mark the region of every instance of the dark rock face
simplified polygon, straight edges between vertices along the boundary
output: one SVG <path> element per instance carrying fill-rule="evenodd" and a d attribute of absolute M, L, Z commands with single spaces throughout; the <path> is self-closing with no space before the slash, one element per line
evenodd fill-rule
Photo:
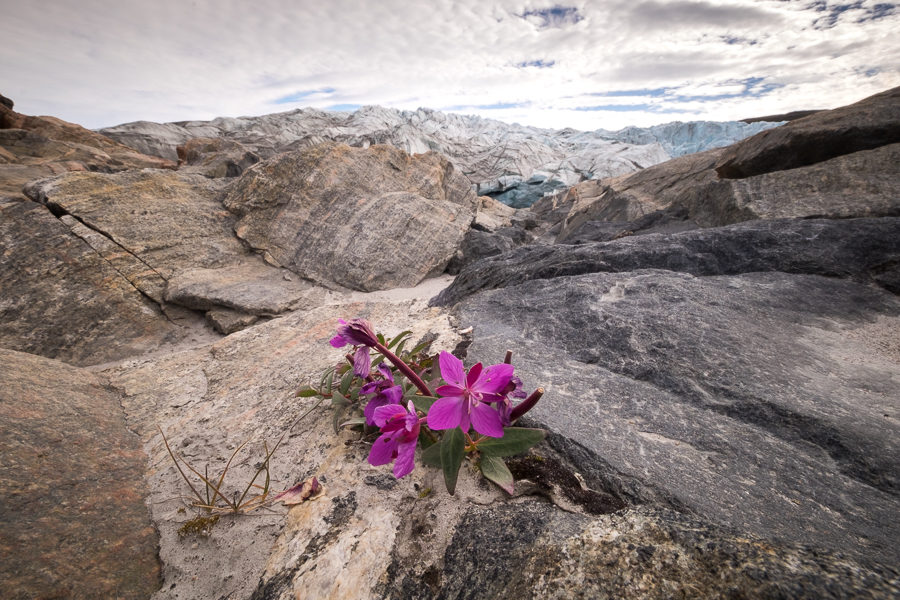
<path fill-rule="evenodd" d="M 368 291 L 416 285 L 428 275 L 443 271 L 475 217 L 476 199 L 466 178 L 445 159 L 433 153 L 411 156 L 391 146 L 375 146 L 364 149 L 329 143 L 279 155 L 249 169 L 228 192 L 224 205 L 241 217 L 234 230 L 241 239 L 264 254 L 267 260 L 312 280 Z"/>
<path fill-rule="evenodd" d="M 194 138 L 176 148 L 179 161 L 179 170 L 183 172 L 194 172 L 210 177 L 236 177 L 243 173 L 246 169 L 260 161 L 260 157 L 239 143 L 221 138 Z"/>
<path fill-rule="evenodd" d="M 140 292 L 124 274 L 42 206 L 30 201 L 14 201 L 0 204 L 0 280 L 0 346 L 80 364 L 96 364 L 137 353 L 179 336 L 176 328 L 164 318 L 157 305 Z"/>
<path fill-rule="evenodd" d="M 444 555 L 444 567 L 411 576 L 408 565 L 396 565 L 394 584 L 383 591 L 383 597 L 415 599 L 540 598 L 809 598 L 885 598 L 899 592 L 895 573 L 887 569 L 868 569 L 840 556 L 824 555 L 802 547 L 774 547 L 769 543 L 715 527 L 674 512 L 648 509 L 630 510 L 599 518 L 563 512 L 545 504 L 527 503 L 474 508 L 465 515 Z"/>
<path fill-rule="evenodd" d="M 829 111 L 824 111 L 760 133 L 731 146 L 720 158 L 716 165 L 716 171 L 720 177 L 732 179 L 741 178 L 810 165 L 844 155 L 900 142 L 900 86 L 854 104 Z"/>
<path fill-rule="evenodd" d="M 875 281 L 896 294 L 900 268 L 900 218 L 873 219 L 753 221 L 719 228 L 701 229 L 669 235 L 630 236 L 605 243 L 587 243 L 579 245 L 531 245 L 471 264 L 432 302 L 450 306 L 479 290 L 505 287 L 531 280 L 603 272 L 624 272 L 647 268 L 662 269 L 702 276 L 763 272 L 781 272 L 855 278 Z"/>
<path fill-rule="evenodd" d="M 474 326 L 475 341 L 468 349 L 468 361 L 491 361 L 509 348 L 515 349 L 514 364 L 527 386 L 543 385 L 549 391 L 528 417 L 591 452 L 624 478 L 634 477 L 657 489 L 669 503 L 759 536 L 812 545 L 875 562 L 894 565 L 900 557 L 893 541 L 899 533 L 895 517 L 900 505 L 900 444 L 896 435 L 896 399 L 899 395 L 900 299 L 874 286 L 832 277 L 766 272 L 701 277 L 668 271 L 634 269 L 624 273 L 598 273 L 530 281 L 475 295 L 455 309 L 461 326 Z M 586 471 L 595 459 L 583 457 Z"/>
<path fill-rule="evenodd" d="M 127 431 L 118 398 L 106 390 L 97 376 L 60 362 L 0 348 L 0 417 L 3 423 L 0 433 L 0 582 L 4 599 L 113 597 L 135 599 L 149 598 L 160 586 L 160 566 L 157 555 L 157 537 L 144 502 L 147 495 L 143 476 L 146 460 L 137 436 Z"/>

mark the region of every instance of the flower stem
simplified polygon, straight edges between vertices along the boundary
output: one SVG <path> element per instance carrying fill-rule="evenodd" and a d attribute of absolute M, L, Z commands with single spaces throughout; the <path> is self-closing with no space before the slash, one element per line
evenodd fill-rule
<path fill-rule="evenodd" d="M 434 395 L 423 380 L 404 362 L 383 344 L 376 342 L 374 348 L 386 358 L 417 387 L 422 394 L 429 397 Z"/>
<path fill-rule="evenodd" d="M 543 394 L 545 389 L 539 388 L 522 402 L 514 407 L 510 413 L 510 422 L 514 422 L 521 417 L 535 406 Z"/>

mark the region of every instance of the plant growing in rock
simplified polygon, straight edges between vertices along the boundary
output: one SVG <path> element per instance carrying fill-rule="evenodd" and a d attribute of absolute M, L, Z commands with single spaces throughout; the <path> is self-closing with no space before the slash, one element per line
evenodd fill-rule
<path fill-rule="evenodd" d="M 544 439 L 545 431 L 538 429 L 515 427 L 514 423 L 537 403 L 543 393 L 540 387 L 527 397 L 511 363 L 511 352 L 507 352 L 505 362 L 484 367 L 480 362 L 466 371 L 458 358 L 447 352 L 435 356 L 428 354 L 429 341 L 405 350 L 411 331 L 404 331 L 391 339 L 375 332 L 371 324 L 361 318 L 340 322 L 336 336 L 329 341 L 334 348 L 353 347 L 353 352 L 345 355 L 345 361 L 324 372 L 317 387 L 308 387 L 297 392 L 300 397 L 320 397 L 331 401 L 335 432 L 342 426 L 357 428 L 366 436 L 375 437 L 368 460 L 374 467 L 394 462 L 393 473 L 399 480 L 415 468 L 416 449 L 421 448 L 420 460 L 424 464 L 442 469 L 447 490 L 453 495 L 461 465 L 468 458 L 485 477 L 509 493 L 513 493 L 514 479 L 503 459 L 524 452 Z M 514 405 L 512 398 L 525 399 Z"/>

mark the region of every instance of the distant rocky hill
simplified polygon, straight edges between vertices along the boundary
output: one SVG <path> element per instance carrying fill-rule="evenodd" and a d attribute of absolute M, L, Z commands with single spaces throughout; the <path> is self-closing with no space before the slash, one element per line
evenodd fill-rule
<path fill-rule="evenodd" d="M 178 160 L 177 147 L 194 138 L 223 138 L 265 158 L 282 151 L 300 148 L 326 141 L 335 141 L 361 147 L 378 144 L 390 144 L 410 153 L 439 152 L 448 158 L 473 183 L 479 195 L 490 195 L 511 206 L 526 207 L 546 194 L 581 181 L 625 174 L 685 154 L 728 145 L 779 123 L 708 122 L 674 123 L 648 128 L 628 128 L 618 132 L 603 131 L 550 130 L 425 109 L 406 111 L 368 106 L 353 112 L 332 112 L 313 109 L 300 109 L 271 115 L 159 124 L 142 121 L 101 129 L 100 133 L 142 152 L 173 160 Z"/>
<path fill-rule="evenodd" d="M 156 126 L 158 149 L 175 148 L 177 166 L 56 118 L 22 116 L 0 95 L 0 576 L 4 598 L 266 599 L 311 598 L 781 598 L 900 598 L 900 144 L 900 87 L 836 110 L 817 113 L 719 148 L 679 157 L 616 177 L 584 180 L 518 210 L 474 192 L 469 174 L 439 152 L 410 153 L 388 141 L 442 140 L 458 117 L 421 112 L 420 121 L 435 128 L 429 138 L 391 112 L 369 109 L 333 118 L 370 123 L 366 134 L 335 126 L 330 114 L 317 112 L 321 129 L 280 116 Z M 509 463 L 517 478 L 514 497 L 476 477 L 475 466 L 461 468 L 454 497 L 445 492 L 442 473 L 421 463 L 402 480 L 365 461 L 375 436 L 336 427 L 331 408 L 296 393 L 346 357 L 329 343 L 341 318 L 365 317 L 388 337 L 409 329 L 412 339 L 458 355 L 469 366 L 510 360 L 525 386 L 546 392 L 522 423 L 548 430 L 547 440 Z M 161 433 L 200 472 L 218 473 L 238 448 L 222 493 L 239 495 L 261 463 L 268 465 L 272 492 L 317 475 L 325 490 L 317 500 L 207 520 L 172 461 Z M 576 146 L 664 152 L 660 143 L 638 146 L 576 131 L 529 133 L 521 127 L 501 155 L 511 168 L 535 169 Z M 498 138 L 493 123 L 471 120 L 485 130 L 471 144 L 485 153 Z M 651 132 L 688 146 L 703 128 L 670 133 Z M 458 124 L 450 151 L 465 154 L 465 135 Z M 484 156 L 469 167 L 487 175 L 498 167 Z"/>

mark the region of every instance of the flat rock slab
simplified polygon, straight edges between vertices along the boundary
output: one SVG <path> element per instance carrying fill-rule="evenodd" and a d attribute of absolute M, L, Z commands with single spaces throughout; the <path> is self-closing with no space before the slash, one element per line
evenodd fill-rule
<path fill-rule="evenodd" d="M 719 528 L 676 512 L 643 507 L 600 517 L 562 512 L 545 503 L 526 503 L 471 507 L 459 522 L 444 555 L 443 567 L 419 576 L 407 564 L 393 563 L 386 584 L 378 590 L 381 597 L 410 599 L 551 598 L 617 598 L 640 599 L 697 598 L 800 598 L 811 600 L 849 598 L 883 599 L 900 594 L 896 572 L 889 569 L 868 569 L 838 555 L 829 555 L 801 547 L 775 547 L 764 541 Z"/>
<path fill-rule="evenodd" d="M 364 540 L 358 548 L 341 547 L 346 562 L 321 561 L 308 578 L 334 585 L 351 586 L 350 597 L 367 597 L 366 588 L 352 589 L 352 572 L 364 580 L 378 578 L 391 559 L 387 551 L 372 545 L 393 538 L 393 530 L 400 516 L 398 498 L 418 495 L 416 486 L 425 487 L 423 470 L 400 483 L 390 497 L 363 482 L 367 476 L 391 478 L 389 468 L 374 468 L 365 461 L 369 446 L 360 442 L 357 434 L 335 435 L 327 402 L 314 409 L 315 399 L 294 397 L 295 391 L 320 377 L 322 371 L 343 359 L 343 351 L 328 345 L 340 318 L 366 317 L 388 336 L 410 328 L 416 340 L 430 332 L 438 335 L 438 348 L 451 349 L 460 338 L 450 330 L 447 313 L 427 307 L 424 300 L 359 300 L 290 314 L 233 334 L 210 346 L 154 358 L 135 359 L 104 371 L 112 387 L 120 391 L 129 424 L 140 436 L 151 462 L 147 478 L 151 491 L 151 514 L 160 534 L 164 584 L 156 598 L 250 598 L 268 564 L 271 571 L 295 575 L 302 584 L 303 574 L 297 572 L 294 549 L 307 544 L 315 533 L 305 527 L 339 529 L 339 521 L 302 523 L 282 536 L 287 510 L 279 504 L 244 516 L 224 515 L 208 536 L 179 536 L 178 531 L 187 520 L 205 513 L 191 506 L 190 489 L 175 469 L 156 427 L 161 426 L 174 450 L 201 471 L 208 464 L 210 473 L 218 474 L 237 445 L 249 442 L 236 458 L 224 485 L 229 495 L 248 483 L 260 459 L 264 440 L 272 447 L 283 435 L 282 445 L 271 460 L 272 490 L 281 491 L 313 475 L 320 475 L 328 490 L 327 496 L 310 504 L 309 510 L 327 516 L 332 502 L 348 505 L 341 509 L 354 523 L 345 539 Z M 351 496 L 357 503 L 347 512 Z"/>
<path fill-rule="evenodd" d="M 760 133 L 731 146 L 718 160 L 716 170 L 721 177 L 740 178 L 809 165 L 843 155 L 900 142 L 900 87 L 896 87 L 853 104 L 828 111 L 824 111 L 793 121 L 786 125 Z"/>
<path fill-rule="evenodd" d="M 720 275 L 756 272 L 782 272 L 856 278 L 865 281 L 873 281 L 893 292 L 900 293 L 900 218 L 834 220 L 822 219 L 807 220 L 785 219 L 741 223 L 724 227 L 694 230 L 670 235 L 658 234 L 625 237 L 609 242 L 591 242 L 578 245 L 530 245 L 470 264 L 433 302 L 450 305 L 480 290 L 506 287 L 526 281 L 601 272 L 626 272 L 637 269 L 654 268 L 700 275 Z"/>
<path fill-rule="evenodd" d="M 144 483 L 146 460 L 137 437 L 127 430 L 118 397 L 105 389 L 96 375 L 60 362 L 10 350 L 0 350 L 0 422 L 0 550 L 0 588 L 5 599 L 53 598 L 149 598 L 160 586 L 160 565 L 157 558 L 157 536 L 145 504 L 147 493 Z"/>
<path fill-rule="evenodd" d="M 306 149 L 281 154 L 249 168 L 229 190 L 224 205 L 241 217 L 235 228 L 237 235 L 272 262 L 322 284 L 335 284 L 363 292 L 416 285 L 429 275 L 440 274 L 453 256 L 475 216 L 477 202 L 468 180 L 446 159 L 434 153 L 412 156 L 396 148 L 379 145 L 364 149 L 326 142 Z"/>
<path fill-rule="evenodd" d="M 154 348 L 167 341 L 178 341 L 184 334 L 163 316 L 158 306 L 142 294 L 126 276 L 44 207 L 28 200 L 0 203 L 0 290 L 0 347 L 41 355 L 80 365 L 101 363 Z"/>
<path fill-rule="evenodd" d="M 548 392 L 528 417 L 562 435 L 572 453 L 585 452 L 579 468 L 602 472 L 625 488 L 631 478 L 658 490 L 660 498 L 717 522 L 766 538 L 808 544 L 889 566 L 899 562 L 897 513 L 900 509 L 900 346 L 900 299 L 877 286 L 828 277 L 767 272 L 702 277 L 660 270 L 635 270 L 622 273 L 600 273 L 535 280 L 473 295 L 456 308 L 460 327 L 474 326 L 474 342 L 469 349 L 469 361 L 499 362 L 506 349 L 514 350 L 513 362 L 528 387 L 545 386 Z"/>
<path fill-rule="evenodd" d="M 225 182 L 196 175 L 179 174 L 171 171 L 147 169 L 114 174 L 86 173 L 70 173 L 59 177 L 33 182 L 26 187 L 26 193 L 34 200 L 45 204 L 58 214 L 71 215 L 86 226 L 110 239 L 166 280 L 176 272 L 190 268 L 208 268 L 224 266 L 236 262 L 249 254 L 232 232 L 234 219 L 223 206 L 220 199 Z"/>
<path fill-rule="evenodd" d="M 183 271 L 168 281 L 165 300 L 198 310 L 209 310 L 215 308 L 226 308 L 257 316 L 272 316 L 300 308 L 308 308 L 321 302 L 321 295 L 328 293 L 288 271 L 268 266 L 259 261 L 249 262 L 217 269 L 191 269 Z"/>

